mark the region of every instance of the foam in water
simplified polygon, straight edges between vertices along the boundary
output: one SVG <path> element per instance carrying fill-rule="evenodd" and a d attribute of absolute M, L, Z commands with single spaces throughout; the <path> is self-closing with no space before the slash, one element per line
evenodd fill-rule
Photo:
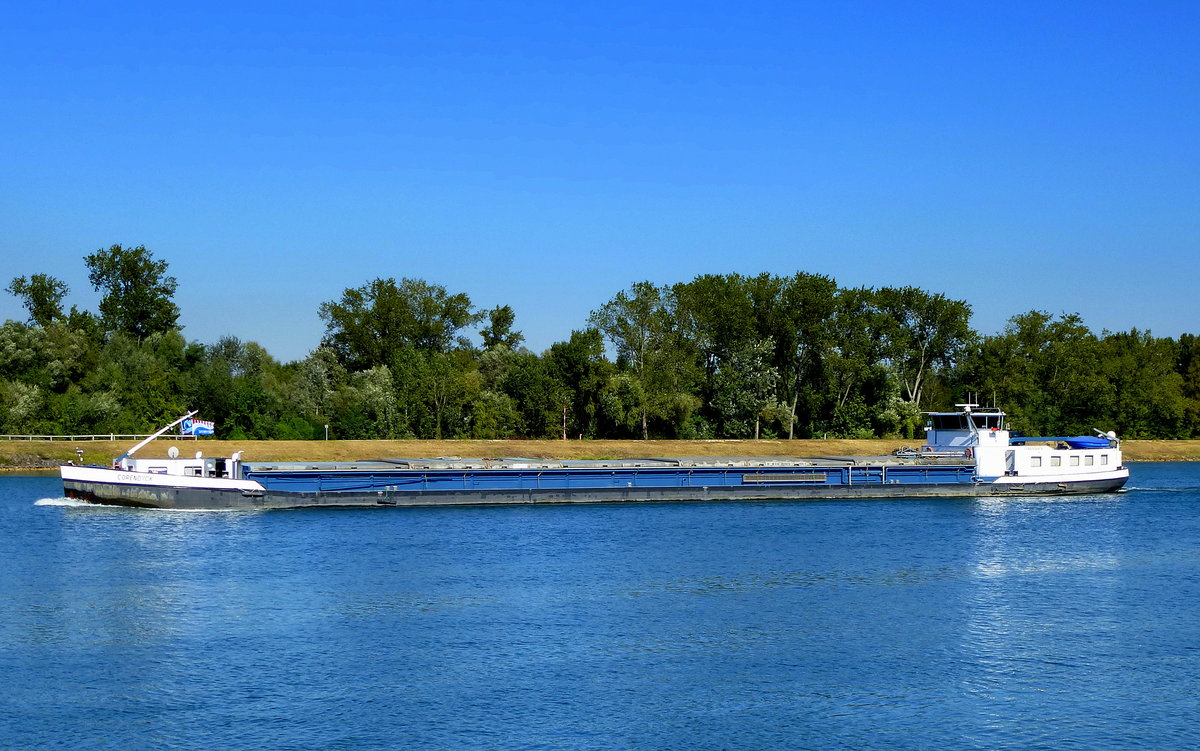
<path fill-rule="evenodd" d="M 108 504 L 89 502 L 63 497 L 38 499 L 34 502 L 34 506 L 46 506 L 57 507 L 127 509 L 131 507 L 114 504 Z M 185 514 L 238 514 L 261 513 L 262 509 L 178 509 L 149 508 L 145 509 L 137 509 L 138 513 L 145 514 L 156 513 Z"/>
<path fill-rule="evenodd" d="M 81 507 L 97 505 L 80 500 L 63 497 L 55 498 L 44 498 L 36 500 L 34 505 L 39 506 Z"/>

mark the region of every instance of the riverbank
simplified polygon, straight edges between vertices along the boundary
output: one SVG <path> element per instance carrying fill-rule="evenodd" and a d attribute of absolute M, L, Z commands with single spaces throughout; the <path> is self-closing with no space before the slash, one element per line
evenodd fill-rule
<path fill-rule="evenodd" d="M 263 441 L 228 441 L 206 440 L 174 443 L 182 453 L 199 450 L 210 456 L 227 456 L 241 449 L 247 461 L 335 461 L 398 457 L 419 458 L 455 456 L 473 458 L 519 457 L 554 459 L 608 459 L 665 456 L 768 456 L 794 457 L 883 455 L 916 442 L 890 439 L 864 440 L 833 439 L 825 440 L 718 440 L 702 441 L 640 440 L 620 441 L 497 440 Z M 128 442 L 0 441 L 0 468 L 52 468 L 69 461 L 78 461 L 76 449 L 83 450 L 83 463 L 106 465 L 130 447 Z M 1200 440 L 1163 441 L 1131 440 L 1122 442 L 1125 459 L 1132 462 L 1200 461 Z M 165 437 L 142 449 L 138 456 L 163 458 L 172 442 Z"/>

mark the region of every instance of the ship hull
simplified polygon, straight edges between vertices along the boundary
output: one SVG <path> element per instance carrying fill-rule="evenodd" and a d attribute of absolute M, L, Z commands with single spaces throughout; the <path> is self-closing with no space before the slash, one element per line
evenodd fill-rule
<path fill-rule="evenodd" d="M 362 490 L 293 492 L 230 485 L 239 481 L 213 481 L 205 485 L 144 484 L 132 480 L 118 481 L 99 476 L 63 478 L 66 496 L 91 503 L 166 509 L 245 509 L 250 510 L 347 507 L 417 507 L 606 503 L 669 503 L 735 501 L 745 502 L 856 499 L 938 498 L 1096 494 L 1119 490 L 1127 481 L 1127 473 L 1113 472 L 1111 476 L 1042 482 L 960 482 L 873 484 L 795 484 L 695 485 L 672 487 L 493 488 L 440 490 L 383 488 Z"/>

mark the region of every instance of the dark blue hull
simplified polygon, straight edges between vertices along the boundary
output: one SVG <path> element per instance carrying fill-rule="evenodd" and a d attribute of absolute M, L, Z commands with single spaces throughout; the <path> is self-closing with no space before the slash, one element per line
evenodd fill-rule
<path fill-rule="evenodd" d="M 269 493 L 341 494 L 380 491 L 393 494 L 420 492 L 443 492 L 481 494 L 532 491 L 546 491 L 679 490 L 745 488 L 760 492 L 778 492 L 790 489 L 820 487 L 961 485 L 974 483 L 973 465 L 843 465 L 775 467 L 669 467 L 626 466 L 605 468 L 451 469 L 334 469 L 260 470 L 248 465 L 243 478 L 260 483 Z"/>
<path fill-rule="evenodd" d="M 187 509 L 270 509 L 320 507 L 418 507 L 427 506 L 798 500 L 945 497 L 1099 493 L 1120 489 L 1125 477 L 1017 484 L 980 481 L 972 464 L 930 462 L 853 464 L 848 461 L 821 463 L 758 463 L 732 459 L 726 466 L 694 466 L 669 460 L 644 460 L 599 466 L 599 462 L 556 463 L 552 466 L 515 466 L 513 461 L 500 468 L 475 465 L 447 468 L 444 460 L 431 467 L 398 466 L 387 462 L 365 462 L 349 465 L 246 465 L 242 478 L 262 486 L 253 490 L 105 482 L 64 482 L 68 496 L 99 503 Z"/>

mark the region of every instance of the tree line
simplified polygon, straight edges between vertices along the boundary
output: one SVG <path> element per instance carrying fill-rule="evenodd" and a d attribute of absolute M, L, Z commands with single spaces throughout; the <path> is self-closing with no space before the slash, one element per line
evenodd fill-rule
<path fill-rule="evenodd" d="M 1013 426 L 1029 434 L 1059 435 L 1113 428 L 1126 438 L 1200 438 L 1200 343 L 1189 333 L 1176 340 L 1138 331 L 1093 333 L 1076 314 L 1017 313 L 998 334 L 982 335 L 970 326 L 970 305 L 917 287 L 842 288 L 829 276 L 799 272 L 790 276 L 711 274 L 670 285 L 636 282 L 597 308 L 578 328 L 540 354 L 526 349 L 511 306 L 479 310 L 467 295 L 420 279 L 376 278 L 319 306 L 326 333 L 304 360 L 280 363 L 258 344 L 228 335 L 211 344 L 186 341 L 178 323 L 177 282 L 147 248 L 115 245 L 84 256 L 90 284 L 102 295 L 96 311 L 63 308 L 68 285 L 46 273 L 12 279 L 6 290 L 21 300 L 29 319 L 0 326 L 0 433 L 144 433 L 192 409 L 215 421 L 218 438 L 293 439 L 334 438 L 702 438 L 921 437 L 922 410 L 943 409 L 968 399 L 1008 410 Z"/>

